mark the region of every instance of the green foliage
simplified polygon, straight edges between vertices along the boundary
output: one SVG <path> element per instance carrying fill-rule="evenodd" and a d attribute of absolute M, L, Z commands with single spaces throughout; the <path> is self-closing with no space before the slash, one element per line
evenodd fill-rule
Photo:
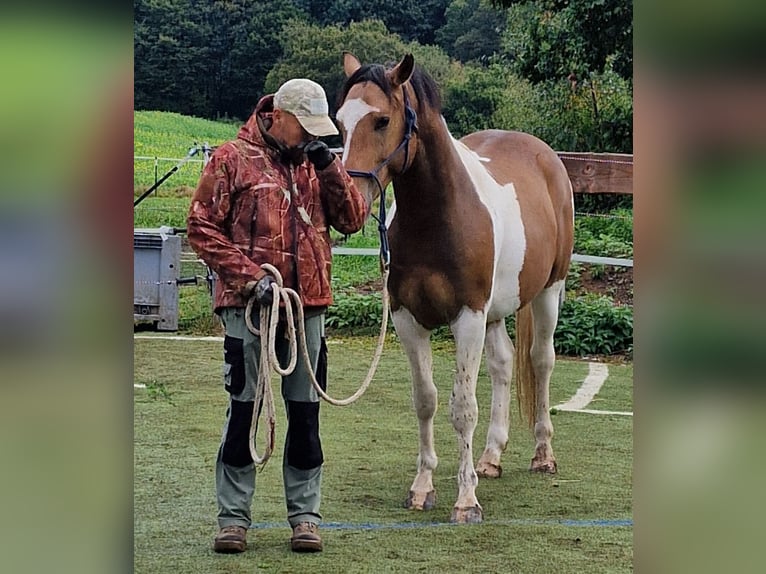
<path fill-rule="evenodd" d="M 372 334 L 380 329 L 382 318 L 382 297 L 380 293 L 365 295 L 349 292 L 335 292 L 333 305 L 328 310 L 326 316 L 326 324 L 328 328 L 350 335 Z"/>
<path fill-rule="evenodd" d="M 266 92 L 274 92 L 285 81 L 294 77 L 310 77 L 323 86 L 331 106 L 337 102 L 338 94 L 345 78 L 342 65 L 342 52 L 345 50 L 353 53 L 364 62 L 383 62 L 399 60 L 405 50 L 405 44 L 400 38 L 389 33 L 383 23 L 379 21 L 368 20 L 343 27 L 336 25 L 324 27 L 314 24 L 292 21 L 283 28 L 282 39 L 282 47 L 284 55 L 268 74 L 265 85 Z"/>
<path fill-rule="evenodd" d="M 269 0 L 254 2 L 247 0 L 135 0 L 134 8 L 135 109 L 165 110 L 207 117 L 233 116 L 242 119 L 248 117 L 262 92 L 266 74 L 281 55 L 279 36 L 283 24 L 291 18 L 306 17 L 291 1 Z"/>
<path fill-rule="evenodd" d="M 633 218 L 632 211 L 618 208 L 605 216 L 576 216 L 575 221 L 575 243 L 574 252 L 582 254 L 617 257 L 633 257 Z"/>
<path fill-rule="evenodd" d="M 551 80 L 538 84 L 540 101 L 537 107 L 543 120 L 535 133 L 555 149 L 565 151 L 591 151 L 625 153 L 632 153 L 632 122 L 633 108 L 631 83 L 619 77 L 614 71 L 608 69 L 602 73 L 593 73 L 582 81 Z"/>
<path fill-rule="evenodd" d="M 609 297 L 591 294 L 566 300 L 560 312 L 559 320 L 554 336 L 554 346 L 558 354 L 571 356 L 632 354 L 633 320 L 632 307 L 615 304 Z M 336 292 L 334 304 L 327 311 L 327 326 L 338 334 L 367 335 L 373 334 L 379 330 L 382 316 L 382 305 L 380 293 L 365 295 L 349 291 Z M 452 337 L 447 327 L 436 330 L 433 340 L 448 340 Z M 514 321 L 509 318 L 507 325 L 510 337 L 514 337 Z"/>
<path fill-rule="evenodd" d="M 444 116 L 453 135 L 460 137 L 472 132 L 490 128 L 527 130 L 542 121 L 535 109 L 537 105 L 538 97 L 535 89 L 530 83 L 515 76 L 497 61 L 485 68 L 477 65 L 467 65 L 462 67 L 446 81 L 444 91 Z"/>
<path fill-rule="evenodd" d="M 596 295 L 588 295 L 575 299 L 567 299 L 560 312 L 558 324 L 554 336 L 554 345 L 557 353 L 572 356 L 626 354 L 633 355 L 633 308 L 628 306 L 617 305 L 608 297 Z"/>
<path fill-rule="evenodd" d="M 318 25 L 294 21 L 285 26 L 282 35 L 282 43 L 284 55 L 268 74 L 265 90 L 272 93 L 285 81 L 294 77 L 310 77 L 322 85 L 326 92 L 331 109 L 337 107 L 339 94 L 345 79 L 342 63 L 342 51 L 349 51 L 364 63 L 396 63 L 407 52 L 413 53 L 419 65 L 425 67 L 437 82 L 443 81 L 451 70 L 449 58 L 441 49 L 431 46 L 422 46 L 416 43 L 406 43 L 398 36 L 389 32 L 383 22 L 375 20 L 365 20 L 361 22 L 353 22 L 345 27 L 337 25 L 323 27 Z"/>
<path fill-rule="evenodd" d="M 604 71 L 611 59 L 611 66 L 624 80 L 632 79 L 632 3 L 628 0 L 508 0 L 499 1 L 508 7 L 507 27 L 503 35 L 503 52 L 506 59 L 519 74 L 535 82 L 567 78 L 571 73 L 581 79 Z"/>
<path fill-rule="evenodd" d="M 505 15 L 503 11 L 492 7 L 482 0 L 452 0 L 446 10 L 445 15 L 445 24 L 436 32 L 436 43 L 452 57 L 462 62 L 468 62 L 473 61 L 486 63 L 492 55 L 496 54 L 500 49 L 501 34 L 505 27 Z"/>
<path fill-rule="evenodd" d="M 388 30 L 408 41 L 416 41 L 421 45 L 433 44 L 437 30 L 444 24 L 445 10 L 450 0 L 296 0 L 298 4 L 321 26 L 336 25 L 344 26 L 354 22 L 360 22 L 366 20 L 378 20 L 384 23 Z"/>

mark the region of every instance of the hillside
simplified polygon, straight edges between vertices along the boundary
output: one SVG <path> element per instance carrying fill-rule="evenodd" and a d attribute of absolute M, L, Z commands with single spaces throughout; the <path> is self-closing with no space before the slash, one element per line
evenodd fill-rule
<path fill-rule="evenodd" d="M 134 191 L 143 191 L 155 182 L 155 176 L 159 179 L 189 153 L 191 147 L 206 143 L 212 147 L 234 138 L 239 128 L 239 124 L 213 121 L 170 112 L 150 111 L 134 111 Z M 196 186 L 201 168 L 202 156 L 199 152 L 166 181 L 158 191 L 160 196 L 164 195 L 167 191 Z"/>

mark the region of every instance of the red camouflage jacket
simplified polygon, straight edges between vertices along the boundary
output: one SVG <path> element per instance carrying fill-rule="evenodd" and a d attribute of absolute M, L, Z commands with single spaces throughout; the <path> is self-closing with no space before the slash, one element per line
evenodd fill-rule
<path fill-rule="evenodd" d="M 331 281 L 331 248 L 328 224 L 346 235 L 360 230 L 367 216 L 366 202 L 337 158 L 324 170 L 318 171 L 305 159 L 298 166 L 280 159 L 280 152 L 264 140 L 262 129 L 265 115 L 273 110 L 273 96 L 264 96 L 258 104 L 254 113 L 240 129 L 236 139 L 217 147 L 205 168 L 193 197 L 188 217 L 187 233 L 191 248 L 218 276 L 214 298 L 215 311 L 225 307 L 243 307 L 248 303 L 243 291 L 247 282 L 261 278 L 265 273 L 260 264 L 269 263 L 278 269 L 286 286 L 298 291 L 304 307 L 325 307 L 332 304 Z"/>

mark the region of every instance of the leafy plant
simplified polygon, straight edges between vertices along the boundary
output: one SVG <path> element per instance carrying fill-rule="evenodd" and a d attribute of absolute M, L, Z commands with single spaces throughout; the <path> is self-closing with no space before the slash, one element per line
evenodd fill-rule
<path fill-rule="evenodd" d="M 343 333 L 353 335 L 370 334 L 379 329 L 382 318 L 382 299 L 380 294 L 363 295 L 346 292 L 335 293 L 334 304 L 327 310 L 326 321 L 327 327 Z"/>
<path fill-rule="evenodd" d="M 164 383 L 154 379 L 146 383 L 147 396 L 152 400 L 164 400 L 173 405 L 173 402 L 171 394 Z"/>
<path fill-rule="evenodd" d="M 587 295 L 576 299 L 566 300 L 560 312 L 558 324 L 554 336 L 554 345 L 558 354 L 579 356 L 592 355 L 610 355 L 620 353 L 626 353 L 632 356 L 633 344 L 633 311 L 631 307 L 615 304 L 609 297 L 597 295 Z"/>

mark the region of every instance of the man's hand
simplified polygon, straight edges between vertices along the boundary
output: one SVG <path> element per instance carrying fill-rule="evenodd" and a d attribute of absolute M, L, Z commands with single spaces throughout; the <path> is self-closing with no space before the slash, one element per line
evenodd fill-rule
<path fill-rule="evenodd" d="M 271 275 L 266 275 L 257 281 L 251 281 L 246 284 L 246 292 L 248 297 L 254 296 L 259 304 L 262 306 L 271 306 L 273 299 L 273 293 L 272 284 L 276 282 Z"/>
<path fill-rule="evenodd" d="M 318 140 L 316 140 L 309 143 L 304 147 L 304 151 L 307 157 L 317 170 L 323 170 L 332 163 L 334 156 L 325 143 Z"/>

